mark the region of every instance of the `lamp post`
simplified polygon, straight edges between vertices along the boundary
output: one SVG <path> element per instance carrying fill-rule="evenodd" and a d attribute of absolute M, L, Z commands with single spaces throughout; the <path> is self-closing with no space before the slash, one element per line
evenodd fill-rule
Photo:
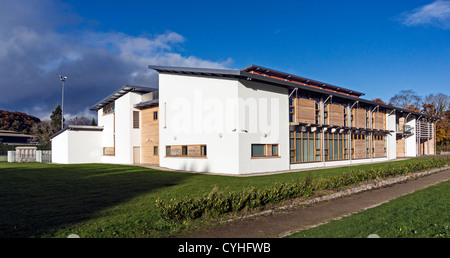
<path fill-rule="evenodd" d="M 61 126 L 61 131 L 64 127 L 64 111 L 63 113 L 64 107 L 64 84 L 67 79 L 67 77 L 65 76 L 59 75 L 60 80 L 62 83 L 62 108 L 61 106 L 62 111 Z"/>

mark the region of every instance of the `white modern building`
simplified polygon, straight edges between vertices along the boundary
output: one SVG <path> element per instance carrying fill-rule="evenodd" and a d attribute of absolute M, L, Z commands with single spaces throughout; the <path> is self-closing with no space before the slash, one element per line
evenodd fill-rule
<path fill-rule="evenodd" d="M 159 84 L 148 87 L 126 85 L 91 108 L 98 112 L 98 126 L 69 126 L 52 136 L 53 163 L 91 163 L 152 164 L 173 169 L 190 171 L 235 174 L 257 173 L 317 167 L 343 165 L 391 160 L 401 157 L 435 154 L 435 117 L 363 99 L 363 93 L 302 77 L 258 66 L 253 65 L 241 70 L 211 69 L 178 67 L 148 66 L 159 72 Z"/>

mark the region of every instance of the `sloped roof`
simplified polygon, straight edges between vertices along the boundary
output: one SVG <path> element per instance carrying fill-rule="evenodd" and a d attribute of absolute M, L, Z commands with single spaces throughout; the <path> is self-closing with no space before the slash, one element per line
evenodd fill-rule
<path fill-rule="evenodd" d="M 115 91 L 107 97 L 102 100 L 96 104 L 92 107 L 89 109 L 96 111 L 100 109 L 106 105 L 119 98 L 129 92 L 147 93 L 158 90 L 158 88 L 156 87 L 142 86 L 126 85 L 122 87 Z"/>
<path fill-rule="evenodd" d="M 261 66 L 253 65 L 247 67 L 241 70 L 231 69 L 191 68 L 193 67 L 181 67 L 165 66 L 149 65 L 148 67 L 161 73 L 190 76 L 199 76 L 223 78 L 230 78 L 246 80 L 250 80 L 287 88 L 291 90 L 298 89 L 334 96 L 352 101 L 385 108 L 391 110 L 395 110 L 401 113 L 410 113 L 419 116 L 435 119 L 439 119 L 439 118 L 422 113 L 416 112 L 409 110 L 360 98 L 364 93 L 359 92 L 340 87 L 330 84 L 324 83 L 306 78 L 289 74 L 266 68 Z M 296 81 L 289 80 L 288 76 L 295 77 Z M 322 87 L 311 87 L 311 85 L 317 86 L 322 85 Z M 287 76 L 283 79 L 279 76 Z M 257 73 L 254 71 L 261 71 Z"/>

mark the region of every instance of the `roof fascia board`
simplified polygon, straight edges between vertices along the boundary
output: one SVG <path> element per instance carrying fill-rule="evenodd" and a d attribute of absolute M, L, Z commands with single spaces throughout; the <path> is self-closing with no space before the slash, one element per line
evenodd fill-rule
<path fill-rule="evenodd" d="M 283 85 L 292 89 L 296 88 L 334 96 L 371 105 L 378 105 L 381 107 L 391 110 L 395 109 L 399 111 L 413 114 L 426 116 L 433 119 L 438 119 L 438 118 L 409 110 L 372 101 L 335 92 L 311 87 L 308 86 L 272 78 L 251 73 L 240 70 L 222 69 L 198 68 L 183 67 L 163 66 L 159 66 L 149 65 L 148 67 L 161 73 L 176 74 L 181 75 L 194 76 L 196 75 L 201 76 L 214 77 L 231 76 L 232 78 L 248 80 L 249 79 L 278 86 Z M 183 71 L 189 73 L 182 73 Z"/>
<path fill-rule="evenodd" d="M 106 102 L 115 100 L 121 97 L 127 93 L 132 91 L 141 92 L 151 92 L 157 90 L 158 90 L 158 88 L 139 86 L 130 85 L 126 85 L 122 87 L 115 91 L 107 97 L 100 101 L 90 108 L 90 110 L 97 111 L 104 106 L 103 103 Z"/>
<path fill-rule="evenodd" d="M 79 131 L 101 131 L 105 128 L 102 126 L 78 126 L 70 125 L 60 130 L 54 134 L 50 136 L 50 139 L 52 139 L 55 137 L 68 130 Z"/>
<path fill-rule="evenodd" d="M 361 98 L 354 97 L 330 91 L 314 88 L 305 85 L 301 85 L 294 83 L 286 81 L 282 81 L 268 77 L 263 76 L 242 71 L 240 76 L 245 77 L 257 80 L 258 81 L 269 83 L 275 85 L 279 85 L 281 84 L 290 87 L 291 89 L 296 88 L 305 90 L 312 91 L 323 94 L 331 95 L 342 98 L 347 99 L 354 101 L 358 101 L 362 103 L 373 105 L 378 105 L 381 107 L 392 110 L 395 109 L 402 112 L 409 113 L 416 115 L 426 116 L 433 119 L 439 119 L 435 117 L 421 113 L 416 112 L 409 110 L 372 101 Z"/>
<path fill-rule="evenodd" d="M 239 70 L 227 69 L 205 68 L 182 67 L 165 66 L 161 66 L 149 65 L 148 68 L 151 69 L 155 70 L 161 73 L 176 73 L 190 75 L 188 74 L 208 75 L 224 75 L 239 76 L 241 71 Z"/>
<path fill-rule="evenodd" d="M 324 85 L 329 87 L 346 91 L 351 92 L 355 94 L 360 96 L 365 95 L 364 93 L 349 89 L 331 84 L 323 82 L 308 78 L 288 73 L 279 71 L 274 69 L 271 69 L 264 67 L 256 65 L 251 65 L 241 70 L 243 70 L 244 71 L 248 69 L 255 69 L 263 71 L 264 70 L 270 71 L 276 73 L 283 74 L 289 76 L 289 77 L 298 78 L 301 80 L 308 81 L 309 83 L 316 84 L 319 86 Z"/>

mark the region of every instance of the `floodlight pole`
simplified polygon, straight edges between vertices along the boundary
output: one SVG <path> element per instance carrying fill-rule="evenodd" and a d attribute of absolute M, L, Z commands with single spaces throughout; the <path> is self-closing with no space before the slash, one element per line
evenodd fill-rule
<path fill-rule="evenodd" d="M 65 76 L 61 76 L 61 75 L 59 76 L 62 83 L 62 108 L 61 106 L 62 111 L 61 126 L 61 130 L 64 129 L 64 110 L 63 112 L 64 108 L 64 84 L 67 79 L 67 77 Z"/>

